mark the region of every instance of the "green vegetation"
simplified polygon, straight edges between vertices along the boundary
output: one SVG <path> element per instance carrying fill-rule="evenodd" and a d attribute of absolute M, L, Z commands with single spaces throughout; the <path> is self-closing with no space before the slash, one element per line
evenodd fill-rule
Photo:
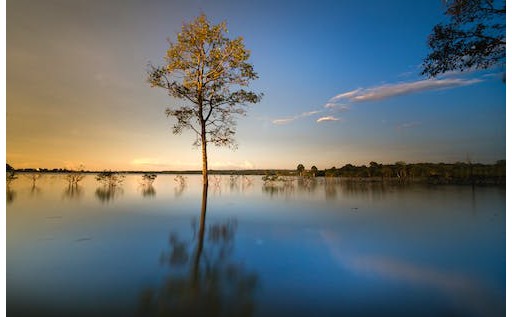
<path fill-rule="evenodd" d="M 393 181 L 402 183 L 415 182 L 421 182 L 435 184 L 505 184 L 506 178 L 506 160 L 500 160 L 493 164 L 485 164 L 468 162 L 446 163 L 407 163 L 400 161 L 393 164 L 383 164 L 372 161 L 367 165 L 356 166 L 351 164 L 347 164 L 341 167 L 332 167 L 324 170 L 320 170 L 312 166 L 311 170 L 302 169 L 305 165 L 299 164 L 296 169 L 265 169 L 243 170 L 210 170 L 208 174 L 217 175 L 228 175 L 231 179 L 239 176 L 264 175 L 263 181 L 267 181 L 269 184 L 274 183 L 291 176 L 299 176 L 303 178 L 320 177 L 339 177 L 363 181 Z M 144 183 L 146 177 L 149 182 L 159 174 L 177 174 L 175 181 L 179 184 L 185 184 L 186 179 L 183 175 L 201 174 L 201 171 L 156 171 L 152 172 L 132 171 L 105 172 L 83 171 L 78 172 L 60 169 L 56 172 L 46 169 L 25 169 L 21 170 L 12 170 L 7 173 L 8 184 L 17 178 L 18 172 L 37 171 L 55 173 L 69 173 L 73 176 L 83 178 L 85 173 L 93 173 L 97 174 L 96 180 L 108 183 L 111 178 L 119 178 L 119 185 L 124 177 L 122 174 L 143 174 L 142 179 Z"/>
<path fill-rule="evenodd" d="M 250 82 L 258 77 L 251 64 L 247 62 L 250 56 L 249 51 L 245 48 L 242 37 L 231 40 L 227 36 L 227 28 L 224 22 L 213 26 L 203 13 L 192 22 L 183 25 L 175 43 L 171 43 L 165 58 L 166 64 L 162 66 L 151 66 L 148 76 L 148 81 L 152 87 L 162 88 L 172 97 L 182 100 L 179 106 L 175 106 L 166 110 L 167 116 L 176 118 L 176 122 L 173 127 L 173 134 L 180 134 L 185 130 L 191 130 L 197 135 L 194 145 L 201 146 L 203 167 L 202 166 L 203 184 L 208 185 L 207 143 L 211 143 L 216 146 L 225 146 L 236 147 L 234 136 L 236 129 L 235 116 L 246 114 L 245 104 L 259 102 L 262 96 L 244 89 Z"/>
<path fill-rule="evenodd" d="M 504 67 L 505 61 L 506 41 L 505 32 L 506 28 L 505 21 L 506 12 L 505 1 L 481 0 L 447 0 L 445 14 L 449 19 L 449 23 L 436 25 L 428 39 L 428 45 L 431 51 L 424 61 L 422 74 L 434 77 L 448 71 L 461 71 L 475 69 L 486 69 L 496 66 Z"/>
<path fill-rule="evenodd" d="M 364 165 L 360 166 L 355 166 L 351 164 L 347 164 L 340 168 L 333 167 L 322 172 L 318 172 L 318 176 L 335 177 L 343 177 L 355 180 L 388 181 L 394 181 L 402 183 L 413 182 L 425 182 L 433 184 L 505 184 L 506 172 L 506 160 L 500 160 L 493 164 L 476 164 L 468 162 L 458 162 L 453 164 L 441 163 L 421 163 L 407 164 L 404 162 L 397 162 L 394 164 L 381 164 L 374 162 L 370 162 L 369 166 Z"/>
<path fill-rule="evenodd" d="M 119 172 L 108 171 L 104 171 L 97 174 L 96 179 L 99 182 L 104 186 L 110 188 L 114 188 L 121 185 L 124 180 L 125 176 L 119 173 Z"/>
<path fill-rule="evenodd" d="M 144 173 L 141 178 L 141 185 L 143 186 L 150 187 L 154 184 L 153 183 L 157 177 L 157 174 L 153 173 Z"/>

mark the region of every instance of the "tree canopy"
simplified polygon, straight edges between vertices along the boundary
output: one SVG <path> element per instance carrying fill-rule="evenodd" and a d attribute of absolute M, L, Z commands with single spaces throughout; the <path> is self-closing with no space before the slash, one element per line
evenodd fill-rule
<path fill-rule="evenodd" d="M 445 14 L 450 22 L 437 24 L 428 39 L 428 45 L 431 51 L 423 61 L 422 70 L 422 75 L 433 77 L 448 71 L 463 71 L 473 69 L 486 69 L 496 66 L 503 66 L 505 62 L 506 41 L 505 32 L 505 17 L 506 13 L 505 0 L 446 0 L 446 9 Z"/>
<path fill-rule="evenodd" d="M 151 86 L 165 89 L 170 97 L 181 99 L 180 103 L 166 109 L 166 114 L 176 119 L 173 129 L 173 134 L 180 134 L 185 130 L 193 130 L 196 135 L 195 145 L 202 147 L 203 159 L 203 180 L 207 183 L 207 155 L 206 149 L 207 143 L 212 143 L 217 146 L 227 146 L 236 147 L 234 136 L 236 129 L 235 116 L 246 115 L 246 104 L 259 102 L 263 95 L 244 89 L 250 81 L 259 78 L 248 60 L 251 54 L 245 47 L 242 36 L 231 40 L 226 36 L 227 30 L 225 21 L 213 26 L 203 13 L 190 23 L 183 24 L 181 32 L 177 34 L 176 42 L 171 42 L 165 58 L 165 64 L 161 66 L 150 66 L 148 80 Z"/>

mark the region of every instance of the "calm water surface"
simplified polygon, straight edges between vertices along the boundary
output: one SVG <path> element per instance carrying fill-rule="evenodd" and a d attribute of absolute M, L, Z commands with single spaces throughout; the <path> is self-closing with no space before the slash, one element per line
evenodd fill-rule
<path fill-rule="evenodd" d="M 89 174 L 76 189 L 69 189 L 62 176 L 48 174 L 39 179 L 33 188 L 32 181 L 22 175 L 10 185 L 7 195 L 7 316 L 504 316 L 505 309 L 505 190 L 501 188 L 480 188 L 445 186 L 433 187 L 414 185 L 403 187 L 378 184 L 356 184 L 320 178 L 315 181 L 280 183 L 265 187 L 260 176 L 211 178 L 207 199 L 206 214 L 202 216 L 203 195 L 200 176 L 186 176 L 185 185 L 175 181 L 175 175 L 159 175 L 151 188 L 140 186 L 141 175 L 128 175 L 120 189 L 109 192 Z"/>

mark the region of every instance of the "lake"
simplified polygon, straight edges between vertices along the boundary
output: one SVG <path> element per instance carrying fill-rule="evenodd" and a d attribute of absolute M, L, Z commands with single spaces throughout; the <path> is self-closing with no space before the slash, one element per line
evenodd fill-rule
<path fill-rule="evenodd" d="M 260 176 L 234 177 L 212 175 L 205 202 L 199 175 L 158 175 L 152 186 L 142 186 L 140 173 L 127 175 L 122 185 L 112 190 L 102 187 L 92 174 L 85 177 L 76 188 L 69 188 L 61 174 L 46 174 L 33 185 L 31 180 L 20 173 L 8 188 L 6 216 L 7 316 L 401 316 L 505 316 L 506 272 L 505 188 L 492 187 L 409 185 L 405 186 L 340 181 L 336 179 L 300 179 L 264 184 Z"/>

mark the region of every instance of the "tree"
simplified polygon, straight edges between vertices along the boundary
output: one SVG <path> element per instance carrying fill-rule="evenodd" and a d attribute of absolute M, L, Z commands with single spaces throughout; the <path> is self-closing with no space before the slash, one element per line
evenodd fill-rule
<path fill-rule="evenodd" d="M 302 176 L 305 170 L 305 168 L 303 164 L 299 164 L 297 167 L 297 172 L 299 176 Z"/>
<path fill-rule="evenodd" d="M 318 168 L 316 166 L 312 166 L 311 169 L 311 171 L 314 177 L 316 176 L 318 172 Z"/>
<path fill-rule="evenodd" d="M 148 81 L 152 87 L 157 87 L 165 89 L 169 96 L 179 99 L 184 103 L 166 109 L 166 115 L 176 119 L 173 129 L 173 134 L 180 134 L 185 130 L 191 130 L 197 135 L 194 145 L 202 147 L 202 166 L 203 184 L 208 185 L 207 143 L 212 143 L 217 146 L 227 146 L 236 147 L 234 136 L 236 130 L 235 115 L 245 115 L 246 110 L 245 106 L 249 103 L 258 103 L 263 96 L 242 88 L 248 86 L 250 81 L 259 78 L 248 60 L 251 54 L 245 47 L 242 36 L 232 40 L 226 37 L 227 30 L 225 22 L 213 26 L 203 14 L 190 23 L 183 25 L 175 43 L 170 42 L 170 46 L 165 57 L 165 66 L 151 66 L 148 76 Z"/>
<path fill-rule="evenodd" d="M 446 9 L 445 14 L 449 19 L 449 23 L 436 25 L 428 39 L 428 45 L 431 51 L 422 64 L 422 75 L 433 77 L 446 72 L 457 70 L 462 71 L 470 69 L 485 69 L 495 66 L 504 66 L 506 45 L 505 30 L 505 1 L 501 0 L 496 1 L 490 0 L 446 0 Z"/>

